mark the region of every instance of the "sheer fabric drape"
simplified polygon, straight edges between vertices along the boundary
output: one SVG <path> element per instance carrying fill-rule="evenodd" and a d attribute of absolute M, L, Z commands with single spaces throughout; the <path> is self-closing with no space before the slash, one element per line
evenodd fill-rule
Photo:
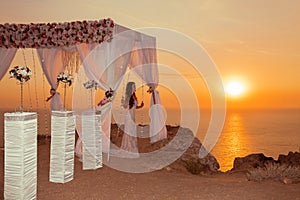
<path fill-rule="evenodd" d="M 83 62 L 85 73 L 89 80 L 93 80 L 97 81 L 100 86 L 102 90 L 106 91 L 110 89 L 116 91 L 120 84 L 122 77 L 125 73 L 127 67 L 130 60 L 130 52 L 134 44 L 134 40 L 128 39 L 133 37 L 132 32 L 123 32 L 115 35 L 111 42 L 106 42 L 96 45 L 88 45 L 84 44 L 76 46 Z M 105 106 L 106 110 L 101 108 L 102 128 L 102 151 L 109 153 L 110 145 L 110 131 L 111 118 L 112 112 L 111 114 L 112 103 L 110 102 Z M 105 129 L 102 127 L 106 127 Z"/>
<path fill-rule="evenodd" d="M 159 92 L 156 90 L 159 80 L 156 52 L 156 39 L 145 35 L 141 35 L 141 41 L 137 41 L 135 44 L 135 51 L 133 51 L 132 56 L 131 64 L 134 68 L 134 71 L 146 82 L 148 86 L 152 88 L 154 91 L 150 97 L 151 98 L 150 102 L 150 112 L 149 110 L 150 118 L 150 128 L 149 130 L 150 142 L 153 143 L 163 139 L 167 138 L 167 131 L 165 126 L 166 116 L 162 105 L 160 99 Z M 152 99 L 156 99 L 155 103 Z"/>
<path fill-rule="evenodd" d="M 166 117 L 166 113 L 163 107 L 162 106 L 160 99 L 159 93 L 156 89 L 152 92 L 151 96 L 150 109 L 149 113 L 150 115 L 150 127 L 149 131 L 150 137 L 150 143 L 154 143 L 160 140 L 167 138 L 167 130 L 165 125 Z"/>
<path fill-rule="evenodd" d="M 10 66 L 13 59 L 17 51 L 17 49 L 15 48 L 0 48 L 0 67 L 1 65 L 0 70 L 0 80 L 2 80 L 2 79 Z"/>
<path fill-rule="evenodd" d="M 58 86 L 57 81 L 57 77 L 59 73 L 64 71 L 65 67 L 63 59 L 63 51 L 65 51 L 61 48 L 50 48 L 52 49 L 46 48 L 41 48 L 36 50 L 44 73 L 48 82 L 49 82 L 50 86 L 56 90 Z M 51 102 L 51 109 L 54 110 L 59 110 L 63 109 L 63 106 L 62 99 L 59 93 L 57 93 L 52 97 Z"/>

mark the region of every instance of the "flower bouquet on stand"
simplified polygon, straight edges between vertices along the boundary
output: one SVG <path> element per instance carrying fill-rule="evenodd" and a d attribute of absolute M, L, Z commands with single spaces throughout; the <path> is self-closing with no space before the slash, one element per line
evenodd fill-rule
<path fill-rule="evenodd" d="M 74 169 L 74 155 L 75 133 L 75 127 L 76 117 L 74 112 L 66 109 L 66 90 L 67 86 L 71 86 L 73 82 L 73 76 L 66 72 L 60 72 L 57 77 L 57 83 L 62 83 L 64 88 L 64 95 L 63 110 L 52 110 L 51 115 L 51 139 L 50 160 L 49 181 L 56 183 L 65 183 L 73 179 Z M 60 159 L 62 158 L 69 158 L 67 159 Z"/>
<path fill-rule="evenodd" d="M 5 159 L 4 168 L 4 199 L 36 199 L 37 185 L 37 136 L 38 132 L 37 121 L 37 112 L 23 112 L 23 86 L 30 78 L 32 74 L 29 68 L 25 66 L 14 66 L 9 72 L 10 78 L 15 78 L 18 85 L 20 82 L 21 92 L 21 100 L 20 111 L 4 113 L 4 154 Z"/>
<path fill-rule="evenodd" d="M 23 84 L 29 80 L 32 75 L 32 73 L 30 69 L 28 67 L 24 66 L 15 66 L 14 68 L 9 71 L 10 78 L 14 78 L 20 82 L 21 93 L 20 102 L 20 111 L 23 112 Z"/>
<path fill-rule="evenodd" d="M 90 80 L 82 84 L 86 88 L 90 94 L 90 106 L 91 110 L 87 110 L 87 111 L 82 113 L 81 124 L 82 122 L 81 137 L 82 143 L 79 145 L 82 145 L 82 154 L 83 168 L 84 170 L 95 169 L 101 168 L 103 163 L 102 158 L 102 147 L 103 137 L 102 121 L 103 122 L 101 111 L 102 113 L 102 110 L 98 103 L 95 111 L 94 102 L 94 93 L 97 89 L 101 87 L 100 83 L 94 80 Z"/>
<path fill-rule="evenodd" d="M 91 103 L 90 104 L 92 110 L 94 108 L 93 101 L 94 97 L 93 96 L 93 91 L 96 90 L 94 91 L 98 90 L 96 89 L 100 87 L 98 83 L 94 80 L 90 80 L 88 81 L 84 83 L 83 82 L 83 86 L 87 89 L 90 89 L 90 101 Z"/>
<path fill-rule="evenodd" d="M 66 109 L 65 110 L 66 106 L 65 108 L 66 103 L 66 89 L 67 85 L 70 86 L 72 85 L 74 79 L 72 75 L 68 73 L 64 72 L 62 72 L 57 76 L 57 80 L 58 84 L 60 82 L 64 83 L 64 102 L 63 107 L 65 111 Z"/>

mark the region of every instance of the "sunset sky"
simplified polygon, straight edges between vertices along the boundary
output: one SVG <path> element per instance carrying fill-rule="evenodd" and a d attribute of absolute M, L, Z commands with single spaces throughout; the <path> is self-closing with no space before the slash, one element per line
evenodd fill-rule
<path fill-rule="evenodd" d="M 131 28 L 154 27 L 173 29 L 192 38 L 205 48 L 217 66 L 224 82 L 224 87 L 232 80 L 240 82 L 244 88 L 244 92 L 234 97 L 228 96 L 228 108 L 300 108 L 300 86 L 299 82 L 300 74 L 300 1 L 296 0 L 283 1 L 279 0 L 247 0 L 243 1 L 237 0 L 227 0 L 223 1 L 211 0 L 171 1 L 151 0 L 112 1 L 90 0 L 83 1 L 75 0 L 66 0 L 62 1 L 56 0 L 12 0 L 1 2 L 0 13 L 0 23 L 61 22 L 79 20 L 92 20 L 110 17 L 118 24 Z M 174 58 L 170 53 L 158 52 L 159 61 L 172 67 L 177 70 L 182 71 L 193 86 L 199 99 L 205 99 L 203 105 L 208 105 L 207 92 L 201 77 L 194 77 L 192 70 L 183 70 L 192 66 L 181 58 Z M 10 91 L 16 88 L 14 80 L 9 80 L 7 76 L 0 82 L 1 96 L 1 102 L 11 102 L 15 107 L 18 103 L 19 91 Z M 12 64 L 24 63 L 21 50 Z M 32 62 L 31 50 L 26 52 L 26 58 L 28 63 Z M 43 90 L 41 80 L 38 84 L 39 92 Z M 167 93 L 162 89 L 162 98 L 167 98 Z M 172 76 L 163 75 L 160 77 L 172 79 Z M 35 90 L 31 90 L 32 96 Z M 48 96 L 48 86 L 46 92 Z M 5 94 L 9 90 L 9 94 Z"/>

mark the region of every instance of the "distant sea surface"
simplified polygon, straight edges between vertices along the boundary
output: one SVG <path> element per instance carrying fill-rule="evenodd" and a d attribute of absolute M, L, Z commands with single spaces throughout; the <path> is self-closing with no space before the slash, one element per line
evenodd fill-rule
<path fill-rule="evenodd" d="M 233 166 L 234 157 L 241 157 L 255 153 L 263 153 L 267 156 L 270 156 L 277 160 L 279 154 L 286 154 L 290 151 L 300 151 L 300 109 L 292 109 L 288 110 L 262 110 L 227 112 L 223 130 L 218 140 L 211 153 L 215 156 L 220 164 L 222 171 L 230 170 Z M 39 110 L 38 115 L 39 126 L 37 131 L 41 134 L 50 134 L 50 115 L 48 111 L 44 110 Z M 200 126 L 196 135 L 200 140 L 202 142 L 205 136 L 210 117 L 208 113 L 200 114 L 200 124 L 205 124 Z M 171 109 L 167 111 L 167 119 L 166 124 L 171 125 L 180 125 L 181 115 L 180 111 Z M 4 131 L 4 120 L 3 118 L 4 112 L 12 112 L 12 110 L 5 109 L 7 110 L 0 110 L 0 123 L 1 127 L 0 134 L 0 146 L 3 147 L 4 141 L 3 133 Z M 149 120 L 147 112 L 137 112 L 137 123 L 148 123 Z"/>
<path fill-rule="evenodd" d="M 222 171 L 230 170 L 233 166 L 234 157 L 243 157 L 255 153 L 262 153 L 266 156 L 270 156 L 277 160 L 279 154 L 288 154 L 289 151 L 295 152 L 296 151 L 300 151 L 300 109 L 287 109 L 285 110 L 260 110 L 234 111 L 229 111 L 226 113 L 226 117 L 223 129 L 219 138 L 211 153 L 215 156 L 219 163 Z M 196 135 L 202 143 L 203 142 L 207 129 L 210 118 L 209 114 L 205 112 L 200 114 L 200 127 Z M 169 111 L 168 110 L 169 124 L 180 124 L 174 119 L 176 115 Z"/>

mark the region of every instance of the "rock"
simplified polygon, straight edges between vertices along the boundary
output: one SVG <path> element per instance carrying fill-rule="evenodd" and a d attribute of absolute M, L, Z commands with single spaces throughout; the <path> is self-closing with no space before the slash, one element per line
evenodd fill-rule
<path fill-rule="evenodd" d="M 173 169 L 177 165 L 184 166 L 187 171 L 193 174 L 208 174 L 218 172 L 218 171 L 220 167 L 218 162 L 215 157 L 208 153 L 204 158 L 199 158 L 199 151 L 202 145 L 198 138 L 194 137 L 194 136 L 191 130 L 187 129 L 180 128 L 178 132 L 178 137 L 182 136 L 184 136 L 179 139 L 179 147 L 177 147 L 177 150 L 182 150 L 181 148 L 183 147 L 187 149 L 179 159 L 174 163 L 169 166 Z M 177 169 L 182 167 L 177 166 Z"/>
<path fill-rule="evenodd" d="M 196 138 L 191 130 L 187 128 L 178 127 L 170 126 L 166 126 L 168 134 L 166 139 L 161 140 L 151 144 L 149 138 L 138 138 L 139 153 L 144 153 L 153 152 L 168 146 L 165 150 L 167 152 L 166 156 L 170 155 L 171 158 L 174 154 L 181 155 L 177 160 L 169 165 L 164 167 L 167 171 L 177 170 L 175 171 L 187 172 L 195 174 L 209 174 L 213 173 L 218 172 L 219 168 L 219 164 L 215 157 L 208 153 L 206 157 L 202 158 L 199 158 L 199 151 L 202 145 L 198 138 Z M 118 146 L 121 146 L 122 137 L 123 133 L 117 134 L 117 125 L 114 129 L 113 127 L 111 135 L 115 144 Z M 156 162 L 160 163 L 161 162 L 156 160 L 150 162 Z M 146 127 L 143 131 L 147 131 Z"/>
<path fill-rule="evenodd" d="M 259 154 L 251 154 L 245 157 L 240 158 L 240 157 L 235 158 L 234 163 L 233 169 L 230 171 L 248 171 L 254 168 L 262 167 L 266 165 L 264 164 L 275 162 L 275 160 L 271 157 L 267 157 L 263 154 L 261 153 Z"/>
<path fill-rule="evenodd" d="M 217 172 L 219 170 L 220 166 L 218 162 L 215 157 L 210 154 L 207 155 L 207 156 L 201 159 L 200 160 L 200 164 L 205 166 L 209 166 L 208 167 L 211 172 Z"/>
<path fill-rule="evenodd" d="M 288 166 L 300 167 L 300 152 L 289 152 L 288 155 L 279 155 L 278 160 L 278 161 L 280 164 L 284 164 Z"/>

